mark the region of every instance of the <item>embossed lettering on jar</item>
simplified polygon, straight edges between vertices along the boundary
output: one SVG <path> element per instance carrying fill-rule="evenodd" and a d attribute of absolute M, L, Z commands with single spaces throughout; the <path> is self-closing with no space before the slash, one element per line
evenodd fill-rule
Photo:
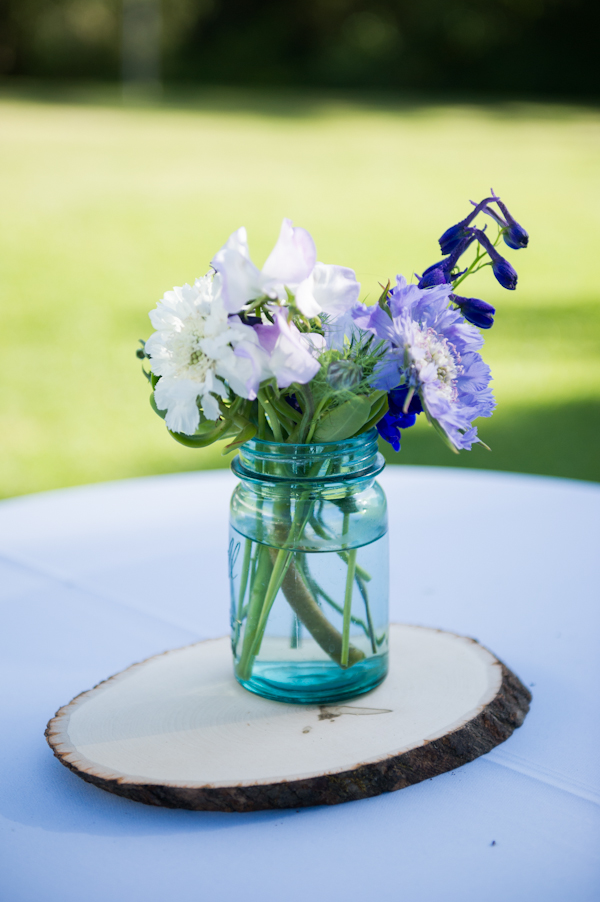
<path fill-rule="evenodd" d="M 389 574 L 386 496 L 374 477 L 384 468 L 383 457 L 377 452 L 377 433 L 373 430 L 345 441 L 297 445 L 252 440 L 243 445 L 231 468 L 241 480 L 231 499 L 229 558 L 232 642 L 236 678 L 246 689 L 266 697 L 286 702 L 325 704 L 363 694 L 378 685 L 386 676 L 388 664 L 388 592 Z"/>

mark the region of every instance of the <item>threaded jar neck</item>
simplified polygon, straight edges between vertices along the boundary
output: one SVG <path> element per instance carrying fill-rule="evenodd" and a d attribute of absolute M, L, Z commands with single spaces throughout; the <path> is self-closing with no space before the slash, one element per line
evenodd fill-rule
<path fill-rule="evenodd" d="M 306 444 L 291 444 L 270 442 L 254 439 L 243 444 L 232 464 L 233 471 L 239 478 L 269 482 L 299 482 L 342 481 L 365 477 L 373 477 L 383 469 L 385 462 L 378 450 L 377 431 L 373 429 L 358 436 L 337 442 Z"/>

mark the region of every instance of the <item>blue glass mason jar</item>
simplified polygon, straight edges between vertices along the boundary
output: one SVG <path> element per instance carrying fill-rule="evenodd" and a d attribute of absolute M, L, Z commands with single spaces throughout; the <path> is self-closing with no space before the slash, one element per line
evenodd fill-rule
<path fill-rule="evenodd" d="M 289 444 L 255 440 L 244 443 L 231 467 L 240 480 L 231 498 L 229 558 L 232 644 L 235 675 L 243 687 L 261 696 L 285 702 L 322 705 L 362 694 L 377 686 L 386 676 L 388 665 L 388 607 L 389 573 L 386 496 L 375 479 L 385 465 L 377 447 L 377 430 L 372 430 L 344 441 L 315 444 Z"/>

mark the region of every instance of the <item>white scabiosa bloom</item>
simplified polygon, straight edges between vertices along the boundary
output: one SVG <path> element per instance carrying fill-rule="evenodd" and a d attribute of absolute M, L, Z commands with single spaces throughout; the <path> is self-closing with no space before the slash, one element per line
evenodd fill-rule
<path fill-rule="evenodd" d="M 220 277 L 211 273 L 195 281 L 193 287 L 187 284 L 168 292 L 149 315 L 156 332 L 146 341 L 145 349 L 150 358 L 153 373 L 160 378 L 155 388 L 155 399 L 158 409 L 167 411 L 166 424 L 170 431 L 193 435 L 200 424 L 200 408 L 206 419 L 215 421 L 221 416 L 217 396 L 226 400 L 229 388 L 241 398 L 255 399 L 261 380 L 267 375 L 267 357 L 254 330 L 240 321 L 239 317 L 229 317 L 222 300 Z"/>

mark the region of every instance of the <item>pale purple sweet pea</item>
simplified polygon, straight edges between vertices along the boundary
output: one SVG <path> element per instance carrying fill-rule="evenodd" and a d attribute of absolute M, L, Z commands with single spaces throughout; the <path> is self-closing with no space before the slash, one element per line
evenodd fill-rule
<path fill-rule="evenodd" d="M 480 441 L 471 421 L 480 416 L 490 416 L 496 404 L 490 388 L 490 371 L 478 352 L 484 342 L 480 332 L 468 323 L 458 311 L 449 307 L 451 285 L 439 285 L 425 290 L 409 284 L 399 275 L 396 285 L 390 294 L 390 316 L 380 307 L 357 306 L 354 311 L 355 322 L 362 329 L 373 332 L 378 338 L 388 342 L 387 353 L 373 380 L 374 387 L 390 391 L 402 385 L 418 394 L 428 418 L 436 423 L 455 449 L 470 449 L 473 443 Z"/>
<path fill-rule="evenodd" d="M 256 267 L 250 258 L 245 227 L 238 229 L 217 253 L 210 264 L 221 275 L 223 301 L 228 312 L 233 314 L 241 311 L 249 302 L 264 297 L 286 303 L 289 290 L 295 297 L 295 303 L 301 313 L 310 318 L 326 312 L 334 317 L 340 316 L 355 304 L 358 298 L 360 286 L 353 271 L 349 268 L 317 262 L 315 244 L 309 232 L 301 228 L 294 228 L 290 219 L 284 219 L 278 240 L 261 271 Z"/>
<path fill-rule="evenodd" d="M 274 317 L 274 324 L 262 324 L 254 326 L 262 349 L 266 352 L 268 362 L 267 364 L 269 375 L 275 377 L 279 388 L 286 388 L 294 382 L 305 385 L 315 376 L 320 367 L 315 355 L 321 350 L 324 343 L 322 336 L 315 334 L 303 334 L 287 318 L 288 311 L 275 307 L 270 311 Z"/>
<path fill-rule="evenodd" d="M 296 289 L 295 300 L 297 306 L 305 316 L 313 317 L 323 313 L 327 314 L 332 322 L 346 314 L 358 301 L 360 286 L 352 269 L 345 267 L 317 262 L 311 273 Z"/>
<path fill-rule="evenodd" d="M 233 314 L 240 312 L 248 302 L 261 296 L 265 293 L 263 285 L 262 275 L 250 258 L 245 227 L 241 227 L 231 235 L 226 243 L 217 253 L 211 261 L 211 265 L 221 278 L 221 294 L 226 312 Z"/>
<path fill-rule="evenodd" d="M 284 219 L 281 228 L 278 240 L 262 269 L 262 275 L 276 290 L 281 292 L 281 286 L 296 287 L 311 275 L 317 261 L 316 245 L 309 232 L 303 228 L 293 227 L 291 219 Z M 281 299 L 285 299 L 285 292 L 283 288 L 283 292 L 277 295 Z"/>

